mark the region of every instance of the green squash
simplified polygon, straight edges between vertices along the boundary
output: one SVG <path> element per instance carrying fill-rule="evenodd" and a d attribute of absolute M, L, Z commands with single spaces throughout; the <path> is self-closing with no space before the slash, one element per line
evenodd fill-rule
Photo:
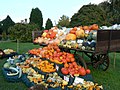
<path fill-rule="evenodd" d="M 8 68 L 12 65 L 8 62 L 6 62 L 3 67 L 6 68 Z"/>

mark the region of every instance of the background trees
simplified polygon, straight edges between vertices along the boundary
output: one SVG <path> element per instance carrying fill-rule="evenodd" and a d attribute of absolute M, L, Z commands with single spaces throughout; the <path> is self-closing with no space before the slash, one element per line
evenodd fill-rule
<path fill-rule="evenodd" d="M 110 4 L 110 6 L 111 8 L 109 13 L 112 15 L 110 15 L 111 17 L 110 21 L 111 20 L 110 22 L 113 24 L 117 23 L 120 24 L 120 0 L 109 0 Z"/>
<path fill-rule="evenodd" d="M 99 26 L 102 26 L 102 25 L 107 25 L 107 26 L 114 25 L 114 24 L 120 24 L 120 0 L 107 0 L 97 5 L 94 5 L 94 4 L 88 4 L 88 5 L 84 5 L 78 10 L 79 11 L 74 14 L 71 18 L 68 17 L 69 16 L 63 15 L 60 18 L 57 25 L 59 27 L 74 27 L 74 26 L 80 26 L 80 25 L 90 25 L 95 23 L 98 24 Z M 27 35 L 28 38 L 32 34 L 30 32 L 32 31 L 32 29 L 34 29 L 37 28 L 37 30 L 43 30 L 44 29 L 44 27 L 43 27 L 43 16 L 42 16 L 42 12 L 39 10 L 39 8 L 34 8 L 31 10 L 30 17 L 30 22 L 29 23 L 25 23 L 29 25 L 22 25 L 22 22 L 21 25 L 19 25 L 17 24 L 17 27 L 16 24 L 12 20 L 9 15 L 6 18 L 0 22 L 0 40 L 2 35 L 4 38 L 6 38 L 6 36 L 8 36 L 10 34 L 10 36 L 12 36 L 12 38 L 16 39 L 15 38 L 18 38 L 19 35 L 17 36 L 17 33 L 19 32 L 22 35 L 22 37 L 20 37 L 21 41 L 24 41 L 25 38 L 24 36 Z M 51 19 L 48 18 L 48 20 L 46 21 L 45 29 L 50 29 L 51 27 L 53 27 L 53 23 L 52 23 Z M 26 39 L 26 41 L 30 41 L 32 39 L 30 38 L 30 40 Z M 16 32 L 16 36 L 13 35 L 13 32 L 15 34 L 15 32 Z M 30 35 L 27 35 L 27 32 L 29 32 L 30 33 Z M 8 33 L 8 28 L 10 28 Z M 15 31 L 18 29 L 18 32 Z M 12 26 L 12 29 L 10 28 Z M 25 35 L 22 34 L 25 33 Z M 20 27 L 22 28 L 20 29 Z M 21 31 L 19 32 L 19 30 Z M 21 38 L 24 38 L 24 39 Z"/>
<path fill-rule="evenodd" d="M 72 27 L 82 25 L 89 25 L 95 23 L 99 25 L 99 26 L 106 25 L 108 26 L 116 24 L 120 24 L 120 0 L 107 0 L 97 5 L 92 4 L 84 5 L 80 8 L 80 10 L 71 17 L 70 26 Z"/>
<path fill-rule="evenodd" d="M 36 9 L 33 8 L 30 15 L 30 23 L 33 23 L 38 25 L 40 29 L 41 31 L 42 29 L 43 23 L 43 19 L 42 12 L 38 9 L 40 8 L 34 8 Z"/>
<path fill-rule="evenodd" d="M 69 25 L 69 21 L 70 23 L 69 18 L 69 17 L 65 15 L 62 15 L 59 20 L 57 26 L 66 27 L 70 26 Z"/>
<path fill-rule="evenodd" d="M 53 24 L 51 20 L 51 19 L 48 18 L 46 22 L 46 24 L 45 29 L 49 30 L 52 26 L 53 28 Z"/>
<path fill-rule="evenodd" d="M 71 27 L 83 25 L 90 25 L 95 23 L 99 25 L 103 25 L 106 23 L 104 21 L 106 17 L 105 11 L 104 11 L 96 5 L 92 4 L 90 4 L 82 6 L 78 12 L 73 15 L 71 19 L 70 24 Z"/>
<path fill-rule="evenodd" d="M 117 24 L 115 23 L 120 24 L 120 0 L 107 0 L 109 1 L 105 1 L 99 4 L 98 6 L 100 6 L 106 13 L 106 19 L 105 19 L 110 25 Z"/>
<path fill-rule="evenodd" d="M 3 32 L 7 34 L 8 34 L 8 28 L 16 24 L 12 21 L 12 20 L 9 15 L 5 18 L 5 19 L 0 22 L 0 34 L 4 33 Z"/>

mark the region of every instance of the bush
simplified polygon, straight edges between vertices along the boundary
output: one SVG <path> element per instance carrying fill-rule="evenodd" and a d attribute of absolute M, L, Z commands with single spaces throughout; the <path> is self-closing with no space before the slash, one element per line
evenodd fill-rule
<path fill-rule="evenodd" d="M 20 42 L 32 42 L 32 31 L 36 31 L 39 30 L 39 29 L 38 25 L 34 24 L 23 24 L 20 23 L 16 24 L 8 29 L 9 35 L 11 40 L 15 40 L 19 39 Z"/>
<path fill-rule="evenodd" d="M 2 40 L 7 40 L 7 37 L 6 32 L 2 32 Z"/>

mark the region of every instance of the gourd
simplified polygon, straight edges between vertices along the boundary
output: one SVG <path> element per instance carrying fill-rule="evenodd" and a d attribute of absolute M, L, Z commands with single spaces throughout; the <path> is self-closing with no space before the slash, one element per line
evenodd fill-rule
<path fill-rule="evenodd" d="M 77 30 L 76 33 L 77 38 L 84 38 L 85 35 L 84 30 L 80 29 L 81 30 Z"/>
<path fill-rule="evenodd" d="M 23 69 L 19 68 L 19 79 L 22 75 L 22 70 Z"/>
<path fill-rule="evenodd" d="M 94 41 L 90 43 L 90 47 L 95 47 L 96 46 L 96 42 Z"/>
<path fill-rule="evenodd" d="M 64 86 L 68 85 L 68 82 L 64 80 L 62 80 L 62 89 L 64 90 L 65 87 Z"/>
<path fill-rule="evenodd" d="M 8 62 L 6 62 L 3 67 L 5 68 L 9 68 L 11 64 Z"/>
<path fill-rule="evenodd" d="M 68 40 L 76 40 L 76 36 L 77 35 L 73 34 L 70 33 L 66 35 L 65 39 Z"/>
<path fill-rule="evenodd" d="M 18 59 L 15 59 L 14 62 L 14 64 L 19 63 L 22 61 Z"/>
<path fill-rule="evenodd" d="M 8 76 L 13 76 L 18 74 L 19 73 L 18 69 L 13 67 L 9 67 L 9 69 L 13 70 L 17 73 L 7 73 Z"/>
<path fill-rule="evenodd" d="M 96 40 L 97 38 L 97 33 L 94 29 L 94 32 L 92 34 L 92 39 Z"/>
<path fill-rule="evenodd" d="M 85 46 L 85 47 L 90 45 L 88 41 L 84 41 L 82 45 Z"/>

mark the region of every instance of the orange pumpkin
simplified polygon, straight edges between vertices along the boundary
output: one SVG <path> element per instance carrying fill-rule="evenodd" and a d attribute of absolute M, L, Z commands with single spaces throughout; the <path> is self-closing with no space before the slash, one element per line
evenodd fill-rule
<path fill-rule="evenodd" d="M 76 33 L 77 38 L 83 38 L 85 34 L 84 31 L 85 30 L 80 29 L 82 30 L 77 30 Z"/>
<path fill-rule="evenodd" d="M 72 29 L 71 31 L 70 29 L 70 33 L 75 34 L 76 32 L 76 31 Z"/>
<path fill-rule="evenodd" d="M 66 68 L 70 67 L 69 66 L 68 63 L 65 63 L 64 66 Z"/>
<path fill-rule="evenodd" d="M 84 31 L 85 30 L 89 30 L 89 27 L 87 26 L 83 26 Z"/>
<path fill-rule="evenodd" d="M 76 40 L 76 36 L 77 35 L 73 34 L 70 33 L 66 35 L 65 39 L 68 40 Z"/>
<path fill-rule="evenodd" d="M 46 37 L 49 38 L 50 38 L 50 34 L 47 33 Z"/>
<path fill-rule="evenodd" d="M 83 27 L 81 26 L 78 27 L 81 29 L 83 29 Z"/>
<path fill-rule="evenodd" d="M 100 27 L 96 24 L 94 24 L 91 26 L 91 30 L 98 30 L 99 28 Z"/>
<path fill-rule="evenodd" d="M 71 62 L 74 62 L 75 60 L 74 56 L 72 59 L 71 57 Z"/>
<path fill-rule="evenodd" d="M 77 31 L 77 27 L 75 27 L 71 30 Z"/>
<path fill-rule="evenodd" d="M 56 37 L 56 33 L 54 32 L 53 31 L 50 35 L 51 40 L 52 39 Z"/>

